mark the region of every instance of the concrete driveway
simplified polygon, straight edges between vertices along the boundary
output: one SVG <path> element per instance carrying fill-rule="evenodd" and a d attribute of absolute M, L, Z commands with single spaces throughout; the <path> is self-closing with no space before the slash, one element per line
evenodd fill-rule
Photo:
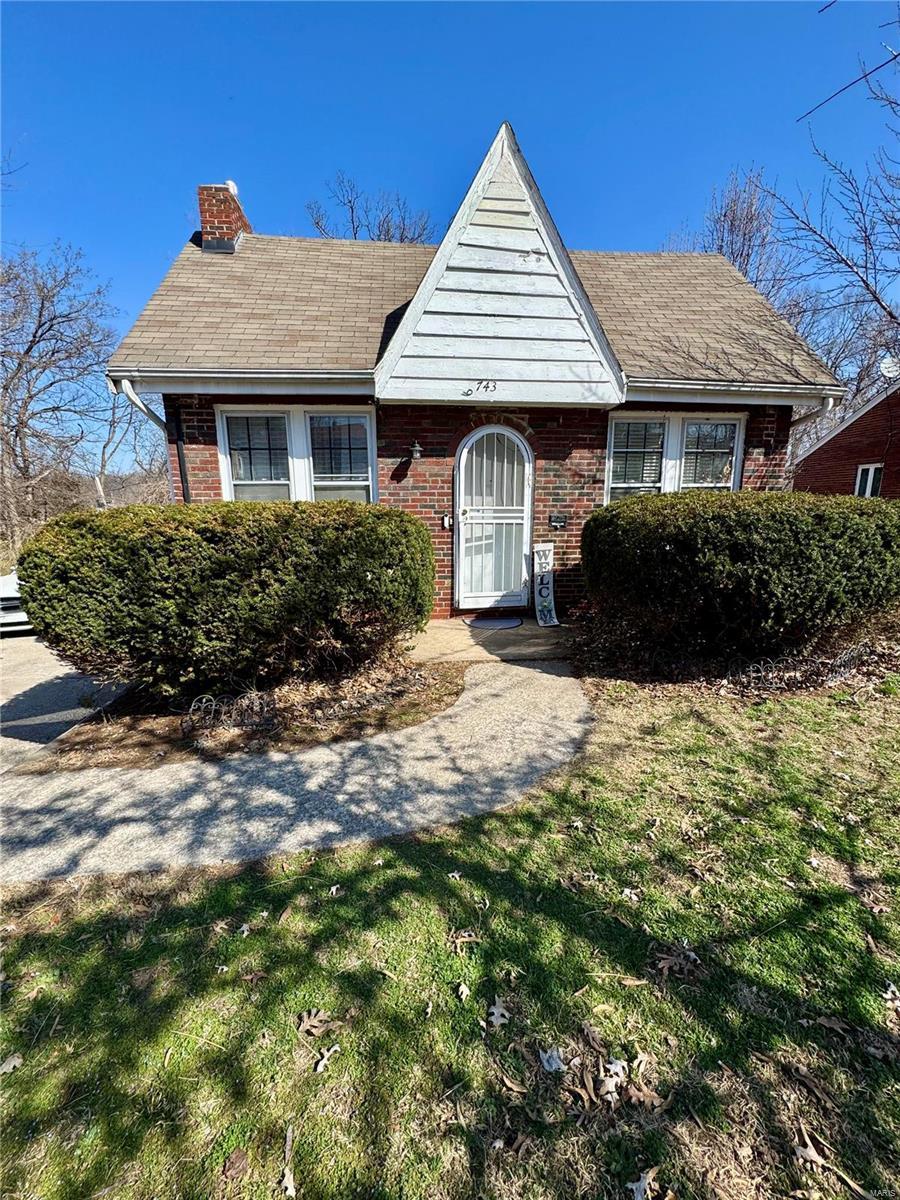
<path fill-rule="evenodd" d="M 33 635 L 12 634 L 0 639 L 0 771 L 8 770 L 84 718 L 99 705 L 107 702 L 116 694 L 116 689 L 108 685 L 100 687 L 92 679 L 71 669 Z"/>

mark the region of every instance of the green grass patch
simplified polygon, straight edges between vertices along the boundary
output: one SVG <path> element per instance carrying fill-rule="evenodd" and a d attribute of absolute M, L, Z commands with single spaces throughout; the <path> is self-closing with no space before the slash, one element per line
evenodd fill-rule
<path fill-rule="evenodd" d="M 3 1059 L 21 1053 L 22 1065 L 4 1076 L 3 1195 L 73 1200 L 101 1194 L 128 1198 L 280 1195 L 288 1125 L 297 1195 L 313 1200 L 484 1197 L 488 1200 L 632 1197 L 625 1185 L 655 1165 L 660 1197 L 670 1187 L 680 1200 L 781 1196 L 811 1186 L 823 1196 L 848 1194 L 836 1168 L 876 1196 L 890 1196 L 900 1169 L 900 1083 L 896 1016 L 885 994 L 889 980 L 900 985 L 900 930 L 892 899 L 900 873 L 900 705 L 892 694 L 807 696 L 750 703 L 680 690 L 617 685 L 599 693 L 597 735 L 589 753 L 557 786 L 514 808 L 426 835 L 326 853 L 289 856 L 242 868 L 182 871 L 32 888 L 7 903 Z M 813 1179 L 797 1172 L 793 1146 L 806 1134 L 829 1165 Z M 298 1015 L 316 1008 L 340 1023 L 317 1037 L 298 1031 Z M 613 1104 L 590 1095 L 619 1060 L 627 1076 Z M 568 1070 L 548 1073 L 540 1055 L 555 1048 Z M 509 1018 L 495 1027 L 488 1014 L 497 996 Z M 324 1071 L 315 1071 L 324 1050 L 336 1045 Z"/>

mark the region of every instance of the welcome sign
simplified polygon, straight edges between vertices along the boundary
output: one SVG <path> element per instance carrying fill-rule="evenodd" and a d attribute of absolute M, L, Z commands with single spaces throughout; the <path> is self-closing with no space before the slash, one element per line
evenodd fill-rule
<path fill-rule="evenodd" d="M 555 626 L 559 624 L 555 609 L 553 573 L 554 549 L 553 543 L 544 543 L 533 546 L 534 580 L 534 588 L 536 615 L 539 626 Z"/>

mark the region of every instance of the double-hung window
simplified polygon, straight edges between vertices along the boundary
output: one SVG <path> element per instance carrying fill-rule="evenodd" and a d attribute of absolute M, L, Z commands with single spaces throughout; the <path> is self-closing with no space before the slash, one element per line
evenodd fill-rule
<path fill-rule="evenodd" d="M 366 415 L 322 414 L 307 413 L 311 455 L 313 499 L 345 499 L 368 502 L 371 498 L 368 421 Z"/>
<path fill-rule="evenodd" d="M 872 498 L 880 496 L 883 468 L 883 464 L 863 464 L 858 467 L 855 488 L 856 497 Z"/>
<path fill-rule="evenodd" d="M 735 467 L 735 447 L 738 425 L 733 421 L 700 421 L 686 420 L 684 424 L 684 442 L 681 477 L 681 489 L 731 490 Z"/>
<path fill-rule="evenodd" d="M 664 414 L 613 416 L 610 421 L 608 480 L 608 497 L 612 502 L 636 494 L 670 492 L 685 489 L 730 491 L 739 486 L 743 423 L 742 417 L 673 412 Z"/>
<path fill-rule="evenodd" d="M 663 491 L 663 463 L 666 427 L 664 421 L 637 421 L 616 419 L 613 423 L 610 493 L 611 499 L 619 499 L 630 495 Z"/>
<path fill-rule="evenodd" d="M 344 499 L 366 502 L 375 500 L 373 419 L 370 411 L 339 411 L 295 406 L 273 409 L 221 406 L 218 410 L 219 459 L 224 496 L 237 500 L 332 500 Z"/>
<path fill-rule="evenodd" d="M 287 414 L 273 413 L 256 415 L 226 414 L 225 419 L 229 465 L 234 500 L 266 500 L 291 499 Z"/>

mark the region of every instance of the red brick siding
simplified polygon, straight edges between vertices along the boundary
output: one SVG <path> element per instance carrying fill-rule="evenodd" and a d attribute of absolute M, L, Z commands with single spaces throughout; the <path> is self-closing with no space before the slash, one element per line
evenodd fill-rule
<path fill-rule="evenodd" d="M 795 470 L 793 485 L 795 490 L 819 493 L 854 494 L 858 465 L 883 462 L 884 468 L 880 495 L 887 499 L 900 499 L 900 388 L 853 422 L 826 443 L 799 462 Z"/>
<path fill-rule="evenodd" d="M 579 556 L 581 526 L 591 511 L 603 503 L 608 423 L 605 411 L 555 408 L 475 409 L 463 406 L 383 406 L 379 408 L 376 419 L 378 451 L 378 486 L 381 503 L 398 505 L 421 516 L 432 533 L 437 563 L 436 616 L 448 616 L 452 605 L 453 531 L 442 529 L 442 514 L 453 514 L 453 469 L 459 444 L 470 431 L 484 424 L 506 425 L 527 439 L 535 459 L 533 526 L 533 542 L 553 541 L 555 549 L 557 597 L 561 611 L 582 595 Z M 174 431 L 175 407 L 181 408 L 192 501 L 199 502 L 222 499 L 213 402 L 209 397 L 164 397 L 169 431 L 169 454 L 177 501 L 182 499 Z M 748 412 L 744 448 L 743 487 L 764 490 L 784 487 L 791 409 L 787 406 L 764 406 L 745 409 L 716 407 L 717 411 Z M 220 402 L 253 405 L 284 405 L 284 398 L 222 396 Z M 550 513 L 561 513 L 568 518 L 565 530 L 550 529 Z M 629 405 L 629 409 L 679 410 L 679 405 Z M 407 454 L 414 439 L 422 446 L 422 458 L 412 462 Z M 302 404 L 334 403 L 333 398 L 303 399 Z"/>
<path fill-rule="evenodd" d="M 557 600 L 562 610 L 581 593 L 579 554 L 581 528 L 587 515 L 603 502 L 607 430 L 606 412 L 553 408 L 506 409 L 502 412 L 451 406 L 389 406 L 379 409 L 377 426 L 380 501 L 401 506 L 419 515 L 431 529 L 437 561 L 437 593 L 435 615 L 449 615 L 452 602 L 452 561 L 453 531 L 440 527 L 443 513 L 453 514 L 453 470 L 458 447 L 467 434 L 481 425 L 505 425 L 521 434 L 531 447 L 534 458 L 533 542 L 554 542 Z M 569 519 L 565 530 L 554 530 L 549 527 L 550 512 L 563 514 Z M 409 461 L 408 448 L 414 436 L 424 449 L 419 461 Z"/>
<path fill-rule="evenodd" d="M 184 442 L 184 453 L 187 467 L 188 481 L 192 502 L 203 502 L 223 499 L 219 466 L 215 411 L 211 400 L 206 397 L 180 397 L 164 396 L 164 410 L 167 427 L 167 444 L 170 470 L 176 502 L 183 502 L 184 498 L 176 444 L 176 411 L 180 408 Z"/>

